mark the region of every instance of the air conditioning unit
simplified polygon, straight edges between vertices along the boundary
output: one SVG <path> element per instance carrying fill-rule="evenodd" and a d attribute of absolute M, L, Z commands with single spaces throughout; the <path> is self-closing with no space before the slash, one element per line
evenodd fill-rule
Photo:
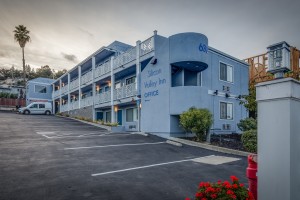
<path fill-rule="evenodd" d="M 230 92 L 230 87 L 228 86 L 223 85 L 223 91 L 226 92 Z"/>

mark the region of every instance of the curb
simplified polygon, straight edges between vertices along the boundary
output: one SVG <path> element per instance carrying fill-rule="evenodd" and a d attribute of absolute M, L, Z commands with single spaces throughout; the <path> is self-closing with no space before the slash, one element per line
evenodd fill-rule
<path fill-rule="evenodd" d="M 198 147 L 214 151 L 224 153 L 236 155 L 241 156 L 247 157 L 250 153 L 237 150 L 230 149 L 222 147 L 215 146 L 207 144 L 201 143 L 196 142 L 182 139 L 178 138 L 171 137 L 169 138 L 171 141 L 178 142 L 191 146 Z"/>
<path fill-rule="evenodd" d="M 181 143 L 170 140 L 167 140 L 166 143 L 172 145 L 180 147 L 184 146 L 181 144 Z"/>
<path fill-rule="evenodd" d="M 142 132 L 134 132 L 131 134 L 136 134 L 145 136 L 146 137 L 150 136 L 149 135 L 149 134 Z"/>

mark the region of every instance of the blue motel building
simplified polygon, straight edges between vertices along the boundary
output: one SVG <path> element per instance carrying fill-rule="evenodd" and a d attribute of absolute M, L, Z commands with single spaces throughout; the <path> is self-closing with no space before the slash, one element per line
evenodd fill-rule
<path fill-rule="evenodd" d="M 198 33 L 181 33 L 166 37 L 158 35 L 155 30 L 153 36 L 143 41 L 137 41 L 135 46 L 133 46 L 116 41 L 107 46 L 102 47 L 52 83 L 53 88 L 52 92 L 53 112 L 67 113 L 72 117 L 78 116 L 110 122 L 117 122 L 122 131 L 139 131 L 162 135 L 178 135 L 185 133 L 179 124 L 179 115 L 191 107 L 209 109 L 213 115 L 213 123 L 210 132 L 218 134 L 227 133 L 240 133 L 236 123 L 249 116 L 247 111 L 241 103 L 241 95 L 248 95 L 248 64 L 234 57 L 208 46 L 208 39 L 205 35 Z"/>

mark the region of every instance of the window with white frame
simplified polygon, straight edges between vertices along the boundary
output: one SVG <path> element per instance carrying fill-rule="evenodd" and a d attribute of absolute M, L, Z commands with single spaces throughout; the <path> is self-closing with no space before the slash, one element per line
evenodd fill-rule
<path fill-rule="evenodd" d="M 138 113 L 137 108 L 128 108 L 130 109 L 126 109 L 126 122 L 130 122 L 137 121 L 138 119 Z"/>
<path fill-rule="evenodd" d="M 47 91 L 46 86 L 40 85 L 35 85 L 34 89 L 35 91 L 35 93 L 46 93 Z"/>
<path fill-rule="evenodd" d="M 134 75 L 133 77 L 127 78 L 126 81 L 126 85 L 128 85 L 136 82 L 136 78 Z"/>
<path fill-rule="evenodd" d="M 233 67 L 224 63 L 221 63 L 220 61 L 220 80 L 229 82 L 233 82 Z"/>
<path fill-rule="evenodd" d="M 233 118 L 233 103 L 225 102 L 220 102 L 220 119 L 225 119 L 232 120 Z"/>

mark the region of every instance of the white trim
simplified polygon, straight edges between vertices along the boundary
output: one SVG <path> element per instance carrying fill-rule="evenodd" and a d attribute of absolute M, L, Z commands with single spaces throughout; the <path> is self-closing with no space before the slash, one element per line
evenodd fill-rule
<path fill-rule="evenodd" d="M 234 66 L 227 63 L 219 60 L 219 67 L 218 65 L 219 69 L 219 75 L 218 78 L 219 76 L 219 81 L 226 82 L 224 83 L 234 84 Z M 224 65 L 232 67 L 232 82 L 223 80 L 220 79 L 220 74 L 221 76 L 220 69 L 221 63 L 226 64 Z"/>
<path fill-rule="evenodd" d="M 234 102 L 227 101 L 221 100 L 219 100 L 219 120 L 232 121 L 234 121 Z M 227 108 L 227 104 L 232 104 L 232 119 L 222 119 L 221 116 L 221 106 L 220 106 L 222 101 L 222 103 L 226 103 L 226 110 Z"/>

